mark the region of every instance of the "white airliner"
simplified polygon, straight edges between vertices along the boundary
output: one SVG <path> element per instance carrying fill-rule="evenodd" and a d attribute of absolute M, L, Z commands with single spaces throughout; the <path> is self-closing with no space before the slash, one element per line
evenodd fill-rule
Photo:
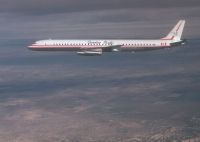
<path fill-rule="evenodd" d="M 75 40 L 53 40 L 51 39 L 47 40 L 43 40 L 37 41 L 33 44 L 27 47 L 29 48 L 29 49 L 37 51 L 76 51 L 78 55 L 101 55 L 103 51 L 104 52 L 109 52 L 126 51 L 130 51 L 134 52 L 137 51 L 152 50 L 164 48 L 170 48 L 170 47 L 184 44 L 186 40 L 181 39 L 181 38 L 185 23 L 185 20 L 180 20 L 170 32 L 166 37 L 160 39 L 150 40 L 136 40 L 128 39 L 124 40 L 108 39 L 99 39 Z"/>

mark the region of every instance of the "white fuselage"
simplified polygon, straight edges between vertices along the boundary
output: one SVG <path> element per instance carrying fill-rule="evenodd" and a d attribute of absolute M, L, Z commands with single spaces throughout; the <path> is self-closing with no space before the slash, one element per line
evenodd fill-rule
<path fill-rule="evenodd" d="M 170 47 L 171 40 L 111 40 L 108 39 L 104 40 L 53 40 L 49 39 L 51 40 L 44 40 L 38 41 L 35 43 L 29 46 L 29 49 L 35 50 L 48 51 L 78 51 L 82 49 L 91 49 L 98 48 L 111 47 L 120 46 L 120 50 L 123 51 L 133 51 L 158 49 L 161 48 Z"/>

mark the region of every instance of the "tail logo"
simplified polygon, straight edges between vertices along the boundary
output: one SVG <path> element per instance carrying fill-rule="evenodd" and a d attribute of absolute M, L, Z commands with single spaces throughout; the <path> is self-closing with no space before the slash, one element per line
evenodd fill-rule
<path fill-rule="evenodd" d="M 180 20 L 175 26 L 169 33 L 166 37 L 165 37 L 161 39 L 168 40 L 180 40 L 181 38 L 185 23 L 185 20 Z"/>

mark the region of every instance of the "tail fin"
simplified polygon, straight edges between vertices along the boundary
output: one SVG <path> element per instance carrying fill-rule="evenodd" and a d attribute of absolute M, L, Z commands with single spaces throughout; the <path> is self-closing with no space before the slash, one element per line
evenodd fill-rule
<path fill-rule="evenodd" d="M 181 40 L 182 33 L 184 28 L 185 22 L 185 20 L 180 20 L 176 25 L 170 32 L 166 37 L 165 37 L 161 39 L 168 40 Z"/>

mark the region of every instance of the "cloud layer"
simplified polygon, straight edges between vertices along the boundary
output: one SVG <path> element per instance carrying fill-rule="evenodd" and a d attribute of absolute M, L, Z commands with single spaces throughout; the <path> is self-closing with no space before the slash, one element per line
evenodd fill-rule
<path fill-rule="evenodd" d="M 195 137 L 196 132 L 196 123 L 199 119 L 199 88 L 200 56 L 199 47 L 199 41 L 192 40 L 188 46 L 181 48 L 174 48 L 170 50 L 162 50 L 132 54 L 131 53 L 111 54 L 105 54 L 101 57 L 82 57 L 72 54 L 62 53 L 50 53 L 30 52 L 23 49 L 19 46 L 1 48 L 5 52 L 0 52 L 0 127 L 0 140 L 13 142 L 17 140 L 22 142 L 69 141 L 81 141 L 85 142 L 92 141 L 108 141 L 115 142 L 119 140 L 128 141 L 149 139 L 153 141 L 157 140 L 160 141 L 164 139 L 179 139 L 183 140 L 187 136 Z M 195 126 L 190 133 L 186 133 L 191 126 Z"/>

